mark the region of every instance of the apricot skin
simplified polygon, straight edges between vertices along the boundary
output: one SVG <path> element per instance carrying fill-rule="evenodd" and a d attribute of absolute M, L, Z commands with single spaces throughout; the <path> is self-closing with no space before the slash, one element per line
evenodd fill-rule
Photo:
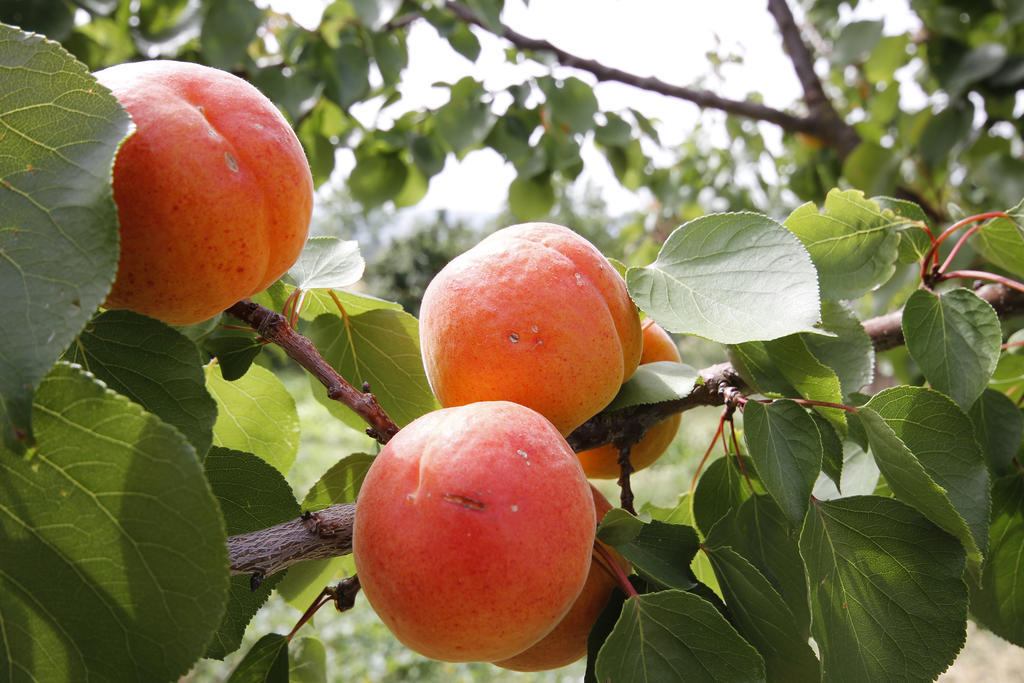
<path fill-rule="evenodd" d="M 587 654 L 587 638 L 617 584 L 610 571 L 603 566 L 604 560 L 595 552 L 588 576 L 582 591 L 566 615 L 550 633 L 537 643 L 524 651 L 508 659 L 494 662 L 499 667 L 523 672 L 548 670 L 562 667 L 578 660 Z M 613 506 L 597 489 L 591 487 L 597 517 L 599 522 Z M 627 576 L 631 570 L 630 564 L 611 547 L 597 541 L 606 549 Z"/>
<path fill-rule="evenodd" d="M 273 104 L 252 85 L 229 73 L 196 64 L 162 60 L 116 64 L 95 74 L 131 114 L 136 130 L 122 146 L 115 161 L 113 189 L 120 225 L 121 250 L 116 279 L 104 305 L 108 308 L 128 308 L 177 326 L 205 321 L 241 299 L 260 292 L 274 282 L 295 262 L 306 240 L 312 208 L 312 178 L 302 147 L 290 126 Z"/>
<path fill-rule="evenodd" d="M 676 414 L 651 427 L 640 442 L 632 446 L 630 453 L 630 462 L 635 472 L 646 468 L 660 457 L 675 438 L 681 422 L 681 415 Z M 640 364 L 661 361 L 682 362 L 677 346 L 669 334 L 649 318 L 643 321 L 643 351 Z M 578 456 L 586 473 L 589 478 L 604 479 L 619 478 L 621 470 L 618 464 L 618 449 L 610 444 L 598 448 L 580 452 Z"/>
<path fill-rule="evenodd" d="M 516 403 L 484 402 L 430 412 L 407 425 L 383 448 L 368 472 L 357 499 L 352 550 L 363 593 L 381 619 L 404 645 L 426 656 L 445 661 L 491 661 L 511 657 L 544 637 L 563 617 L 581 591 L 589 570 L 596 526 L 595 509 L 590 489 L 574 453 L 556 429 L 541 415 Z"/>
<path fill-rule="evenodd" d="M 443 407 L 487 400 L 509 400 L 531 407 L 545 416 L 566 435 L 608 404 L 638 365 L 642 346 L 639 318 L 622 278 L 594 246 L 568 228 L 548 223 L 529 223 L 501 229 L 451 261 L 431 282 L 423 297 L 420 315 L 421 349 L 429 383 Z"/>

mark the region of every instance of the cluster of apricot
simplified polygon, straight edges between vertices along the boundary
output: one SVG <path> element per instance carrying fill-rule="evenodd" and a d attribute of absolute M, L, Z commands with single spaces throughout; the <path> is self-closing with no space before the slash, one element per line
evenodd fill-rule
<path fill-rule="evenodd" d="M 370 469 L 358 497 L 352 550 L 364 593 L 381 618 L 404 644 L 426 656 L 449 661 L 488 661 L 516 670 L 541 670 L 565 665 L 585 655 L 588 633 L 628 563 L 610 549 L 594 555 L 596 525 L 611 505 L 586 479 L 618 477 L 618 453 L 611 445 L 576 455 L 563 437 L 607 405 L 640 363 L 680 359 L 672 339 L 652 321 L 641 322 L 620 275 L 595 247 L 568 228 L 539 222 L 499 230 L 451 262 L 430 284 L 422 302 L 420 331 L 423 359 L 430 385 L 443 407 L 410 423 L 385 446 Z M 195 324 L 268 287 L 294 263 L 305 241 L 312 207 L 312 178 L 300 143 L 275 106 L 250 84 L 225 72 L 189 63 L 154 61 L 115 66 L 95 74 L 131 113 L 136 129 L 120 150 L 112 173 L 120 227 L 121 253 L 117 275 L 104 306 L 133 309 L 173 325 Z M 678 416 L 657 426 L 631 451 L 631 466 L 641 470 L 663 452 L 679 427 Z"/>
<path fill-rule="evenodd" d="M 383 621 L 403 644 L 427 656 L 445 661 L 489 661 L 506 668 L 527 671 L 557 668 L 585 655 L 588 635 L 620 576 L 629 572 L 629 564 L 609 548 L 595 553 L 595 527 L 611 505 L 586 479 L 619 476 L 618 451 L 609 446 L 575 455 L 564 437 L 607 405 L 641 362 L 680 359 L 671 337 L 651 321 L 641 322 L 620 274 L 596 248 L 569 228 L 536 222 L 502 229 L 450 262 L 429 285 L 421 306 L 420 344 L 430 386 L 444 407 L 411 422 L 384 447 L 369 471 L 359 493 L 353 541 L 354 558 L 364 594 Z M 678 416 L 655 427 L 634 449 L 633 467 L 645 467 L 663 452 L 678 428 Z"/>

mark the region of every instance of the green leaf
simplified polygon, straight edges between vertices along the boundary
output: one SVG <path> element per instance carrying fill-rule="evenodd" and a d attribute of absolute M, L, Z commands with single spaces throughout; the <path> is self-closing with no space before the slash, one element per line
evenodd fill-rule
<path fill-rule="evenodd" d="M 812 420 L 817 428 L 822 451 L 822 472 L 838 486 L 841 485 L 841 480 L 844 462 L 844 455 L 843 444 L 833 426 L 822 416 L 818 413 L 811 413 Z"/>
<path fill-rule="evenodd" d="M 475 62 L 480 54 L 481 48 L 479 40 L 466 23 L 458 22 L 452 30 L 445 36 L 453 49 L 471 62 Z"/>
<path fill-rule="evenodd" d="M 918 146 L 919 153 L 928 165 L 932 167 L 937 167 L 943 164 L 956 144 L 967 136 L 971 129 L 973 117 L 973 106 L 955 102 L 930 118 L 922 131 Z"/>
<path fill-rule="evenodd" d="M 245 56 L 247 49 L 263 19 L 265 10 L 260 9 L 250 0 L 220 0 L 205 5 L 205 14 L 201 24 L 200 45 L 206 65 L 232 72 Z"/>
<path fill-rule="evenodd" d="M 289 683 L 289 641 L 285 636 L 274 633 L 263 636 L 253 645 L 226 680 L 226 683 Z"/>
<path fill-rule="evenodd" d="M 830 58 L 833 65 L 840 67 L 864 60 L 876 46 L 882 38 L 883 22 L 879 21 L 860 21 L 852 22 L 843 27 L 837 39 L 834 44 Z"/>
<path fill-rule="evenodd" d="M 701 476 L 694 494 L 693 505 L 693 521 L 706 537 L 723 517 L 735 515 L 741 506 L 752 494 L 738 466 L 734 455 L 729 455 L 715 460 L 708 465 Z"/>
<path fill-rule="evenodd" d="M 700 541 L 693 527 L 653 520 L 647 523 L 641 522 L 641 528 L 628 542 L 615 544 L 616 550 L 624 557 L 643 575 L 666 587 L 688 590 L 695 586 L 689 567 L 699 547 Z"/>
<path fill-rule="evenodd" d="M 1011 219 L 1001 218 L 983 223 L 972 243 L 986 259 L 1018 277 L 1024 277 L 1024 200 L 1009 212 Z"/>
<path fill-rule="evenodd" d="M 583 679 L 583 683 L 599 683 L 596 677 L 595 667 L 598 655 L 602 646 L 615 627 L 625 602 L 626 596 L 619 588 L 613 589 L 608 601 L 592 627 L 587 639 L 587 660 Z"/>
<path fill-rule="evenodd" d="M 765 577 L 753 565 L 732 549 L 727 547 L 705 548 L 705 553 L 709 558 L 729 608 L 730 616 L 739 633 L 758 650 L 764 660 L 768 679 L 776 681 L 811 681 L 820 679 L 819 664 L 792 612 Z"/>
<path fill-rule="evenodd" d="M 843 461 L 840 482 L 821 476 L 816 483 L 812 495 L 819 500 L 830 500 L 855 495 L 869 495 L 875 492 L 879 484 L 880 474 L 877 464 L 867 449 L 867 439 L 865 435 L 863 446 L 851 440 L 842 441 L 843 453 Z"/>
<path fill-rule="evenodd" d="M 823 455 L 821 438 L 816 425 L 805 409 L 792 401 L 780 400 L 767 405 L 754 401 L 748 401 L 744 409 L 744 438 L 751 458 L 757 468 L 759 478 L 783 511 L 792 526 L 796 527 L 801 524 L 807 509 L 812 489 L 820 471 Z"/>
<path fill-rule="evenodd" d="M 218 416 L 214 428 L 214 445 L 252 453 L 285 474 L 289 471 L 297 453 L 299 441 L 299 422 L 294 400 L 277 376 L 265 368 L 254 364 L 243 377 L 231 382 L 225 381 L 218 365 L 207 365 L 206 370 L 207 389 L 218 404 Z"/>
<path fill-rule="evenodd" d="M 325 93 L 344 110 L 365 98 L 370 91 L 369 76 L 369 57 L 363 46 L 357 42 L 353 36 L 346 34 L 344 42 L 331 52 L 325 62 L 325 68 L 321 70 L 326 76 Z"/>
<path fill-rule="evenodd" d="M 630 597 L 624 604 L 617 623 L 598 654 L 595 668 L 597 680 L 624 683 L 639 681 L 759 681 L 765 678 L 764 663 L 755 649 L 747 643 L 710 603 L 692 594 L 677 589 Z"/>
<path fill-rule="evenodd" d="M 730 357 L 740 374 L 763 393 L 780 397 L 803 398 L 810 400 L 842 404 L 843 398 L 840 382 L 834 370 L 820 362 L 810 351 L 803 337 L 799 335 L 792 335 L 767 342 L 751 342 L 730 347 Z M 845 410 L 815 405 L 814 410 L 828 419 L 842 434 L 846 434 L 847 424 Z"/>
<path fill-rule="evenodd" d="M 604 543 L 615 546 L 624 545 L 633 541 L 644 528 L 644 522 L 622 508 L 612 508 L 604 516 L 598 526 L 597 537 Z"/>
<path fill-rule="evenodd" d="M 655 262 L 645 268 L 629 268 L 626 278 L 630 294 L 642 310 L 670 332 L 693 334 L 723 343 L 735 344 L 747 341 L 773 339 L 797 332 L 815 331 L 820 319 L 817 274 L 806 252 L 791 234 L 771 218 L 753 213 L 734 213 L 705 216 L 686 223 L 671 234 L 663 246 Z"/>
<path fill-rule="evenodd" d="M 228 535 L 236 535 L 272 526 L 299 517 L 300 509 L 289 485 L 277 470 L 252 454 L 221 448 L 213 448 L 204 461 L 205 475 L 220 506 Z M 247 625 L 257 611 L 269 597 L 272 590 L 285 577 L 285 572 L 279 572 L 263 579 L 258 589 L 253 592 L 249 575 L 232 576 L 226 613 L 220 627 L 209 644 L 205 656 L 220 659 L 238 649 Z"/>
<path fill-rule="evenodd" d="M 339 314 L 343 309 L 344 315 L 353 316 L 373 310 L 389 310 L 402 311 L 402 306 L 397 303 L 358 293 L 338 290 L 306 290 L 299 293 L 299 304 L 300 317 L 304 320 L 312 321 L 318 316 L 326 313 Z M 279 281 L 263 292 L 250 299 L 272 310 L 283 310 L 288 299 L 295 291 L 295 287 Z"/>
<path fill-rule="evenodd" d="M 899 175 L 900 158 L 892 149 L 884 148 L 876 143 L 866 140 L 857 145 L 842 163 L 842 174 L 850 184 L 865 191 L 869 195 L 884 194 L 893 192 Z"/>
<path fill-rule="evenodd" d="M 902 219 L 902 224 L 896 224 L 900 235 L 899 254 L 899 260 L 903 263 L 911 263 L 920 261 L 930 248 L 931 242 L 927 232 L 923 228 L 927 226 L 928 220 L 927 216 L 919 205 L 909 201 L 883 196 L 877 196 L 870 199 L 875 202 L 885 211 L 890 211 L 897 217 Z"/>
<path fill-rule="evenodd" d="M 902 323 L 907 349 L 931 385 L 937 390 L 948 395 L 966 412 L 986 388 L 999 360 L 1002 337 L 1000 322 L 992 306 L 968 289 L 959 288 L 938 294 L 922 289 L 915 290 L 908 299 L 903 312 Z"/>
<path fill-rule="evenodd" d="M 974 434 L 984 453 L 990 470 L 995 475 L 1007 474 L 1013 470 L 1012 461 L 1017 454 L 1024 437 L 1024 415 L 1014 402 L 1005 395 L 993 389 L 987 389 L 970 409 L 969 416 L 974 426 Z"/>
<path fill-rule="evenodd" d="M 4 208 L 0 236 L 0 316 L 5 322 L 0 328 L 0 443 L 19 453 L 31 439 L 30 417 L 33 391 L 106 296 L 114 279 L 118 254 L 118 230 L 111 188 L 113 160 L 119 145 L 132 128 L 129 117 L 113 96 L 88 73 L 87 68 L 55 43 L 0 24 L 0 66 L 4 73 L 4 95 L 0 107 L 0 205 Z"/>
<path fill-rule="evenodd" d="M 952 504 L 946 490 L 931 478 L 918 459 L 881 416 L 869 407 L 860 409 L 860 416 L 867 432 L 872 454 L 887 484 L 899 499 L 912 506 L 934 524 L 957 538 L 964 545 L 973 570 L 979 568 L 982 560 L 982 551 L 965 519 Z"/>
<path fill-rule="evenodd" d="M 377 309 L 356 315 L 348 314 L 344 318 L 330 314 L 318 316 L 308 328 L 307 334 L 327 362 L 333 367 L 353 386 L 359 388 L 366 381 L 382 407 L 400 427 L 417 417 L 438 407 L 427 382 L 420 355 L 417 320 L 401 310 Z M 365 428 L 363 421 L 347 407 L 328 398 L 317 384 L 314 389 L 315 397 L 334 415 L 357 430 Z"/>
<path fill-rule="evenodd" d="M 973 426 L 966 414 L 944 395 L 924 388 L 903 386 L 892 388 L 879 393 L 868 402 L 867 407 L 877 412 L 916 458 L 932 480 L 944 489 L 957 512 L 965 519 L 979 548 L 984 552 L 987 546 L 987 526 L 989 515 L 989 477 L 984 457 L 973 437 Z"/>
<path fill-rule="evenodd" d="M 549 80 L 541 82 L 551 84 L 544 89 L 554 122 L 565 125 L 570 133 L 584 133 L 594 128 L 594 118 L 598 110 L 598 103 L 592 87 L 579 79 L 574 77 L 570 77 L 562 81 Z"/>
<path fill-rule="evenodd" d="M 525 221 L 531 221 L 549 217 L 555 202 L 554 188 L 551 183 L 551 177 L 549 173 L 542 173 L 528 177 L 519 174 L 510 184 L 508 197 L 509 207 L 518 220 Z"/>
<path fill-rule="evenodd" d="M 850 299 L 857 298 L 885 283 L 894 273 L 900 238 L 894 227 L 903 222 L 890 212 L 885 212 L 873 201 L 865 198 L 864 193 L 857 190 L 841 191 L 833 189 L 827 195 L 822 214 L 813 203 L 807 203 L 793 211 L 784 223 L 801 241 L 807 249 L 818 270 L 822 299 Z"/>
<path fill-rule="evenodd" d="M 758 569 L 768 581 L 774 590 L 782 597 L 795 619 L 800 632 L 805 639 L 809 634 L 810 616 L 805 570 L 798 546 L 799 530 L 792 527 L 776 502 L 766 493 L 751 496 L 740 505 L 730 525 L 718 524 L 707 538 L 707 544 L 714 546 L 730 546 Z"/>
<path fill-rule="evenodd" d="M 425 177 L 429 178 L 440 172 L 445 166 L 447 153 L 439 139 L 435 136 L 421 135 L 416 135 L 411 138 L 410 151 L 415 165 Z"/>
<path fill-rule="evenodd" d="M 245 375 L 252 364 L 264 348 L 265 344 L 254 332 L 248 330 L 228 329 L 220 326 L 215 332 L 202 340 L 202 347 L 211 356 L 216 358 L 224 379 L 228 381 L 234 381 Z"/>
<path fill-rule="evenodd" d="M 915 510 L 896 500 L 874 496 L 860 496 L 818 503 L 809 511 L 800 539 L 800 549 L 806 564 L 812 614 L 812 633 L 819 647 L 825 680 L 933 680 L 950 665 L 965 642 L 967 589 L 961 577 L 964 569 L 964 551 L 958 542 L 931 524 Z"/>
<path fill-rule="evenodd" d="M 356 241 L 347 241 L 332 237 L 311 237 L 306 243 L 296 262 L 289 270 L 287 275 L 300 290 L 341 288 L 354 284 L 362 277 L 365 264 Z"/>
<path fill-rule="evenodd" d="M 405 184 L 409 170 L 398 152 L 367 151 L 356 149 L 356 164 L 349 176 L 347 185 L 352 197 L 366 208 L 375 207 L 397 196 Z"/>
<path fill-rule="evenodd" d="M 25 673 L 36 680 L 174 680 L 185 674 L 202 653 L 222 617 L 228 586 L 226 538 L 221 515 L 191 444 L 177 431 L 126 398 L 113 393 L 78 367 L 59 362 L 39 386 L 34 402 L 37 449 L 31 458 L 22 458 L 0 448 L 0 626 L 5 645 L 0 650 L 0 671 Z"/>
<path fill-rule="evenodd" d="M 989 553 L 983 568 L 981 587 L 971 586 L 971 613 L 981 624 L 1001 637 L 1024 648 L 1024 583 L 1021 570 L 1021 550 L 1024 546 L 1024 477 L 1017 473 L 995 480 L 992 491 L 992 509 Z"/>
<path fill-rule="evenodd" d="M 441 107 L 435 114 L 435 120 L 438 132 L 459 158 L 467 151 L 483 142 L 494 123 L 495 118 L 488 103 L 482 100 L 484 91 L 481 84 L 468 76 L 451 86 L 451 97 L 448 103 Z"/>
<path fill-rule="evenodd" d="M 1008 54 L 1006 46 L 995 42 L 989 42 L 974 47 L 965 53 L 952 70 L 944 75 L 943 85 L 952 100 L 956 100 L 976 83 L 996 73 L 1007 60 Z"/>
<path fill-rule="evenodd" d="M 289 683 L 328 683 L 326 655 L 326 649 L 322 640 L 314 636 L 304 636 L 292 640 L 289 646 Z"/>
<path fill-rule="evenodd" d="M 615 398 L 604 410 L 611 411 L 627 408 L 632 406 L 658 403 L 688 397 L 701 377 L 697 370 L 686 364 L 672 361 L 658 361 L 641 365 L 623 385 Z"/>
<path fill-rule="evenodd" d="M 290 567 L 287 575 L 278 586 L 278 592 L 293 608 L 305 610 L 325 585 L 354 573 L 354 564 L 350 555 L 323 560 L 306 561 Z M 374 457 L 367 454 L 353 454 L 342 459 L 325 472 L 307 494 L 302 503 L 302 510 L 319 510 L 333 504 L 355 502 L 360 487 Z"/>
<path fill-rule="evenodd" d="M 127 310 L 103 312 L 88 323 L 65 355 L 66 360 L 79 364 L 115 391 L 131 399 L 181 431 L 202 459 L 211 446 L 217 411 L 215 403 L 206 390 L 204 373 L 199 352 L 195 344 L 179 332 L 156 320 Z"/>
<path fill-rule="evenodd" d="M 824 329 L 834 334 L 834 337 L 806 334 L 801 336 L 809 350 L 820 362 L 833 370 L 839 379 L 842 396 L 847 397 L 871 383 L 874 378 L 875 356 L 874 345 L 851 307 L 845 303 L 826 299 L 822 304 L 822 317 Z"/>
<path fill-rule="evenodd" d="M 363 25 L 375 32 L 378 31 L 394 18 L 402 4 L 401 0 L 352 0 L 353 7 Z"/>

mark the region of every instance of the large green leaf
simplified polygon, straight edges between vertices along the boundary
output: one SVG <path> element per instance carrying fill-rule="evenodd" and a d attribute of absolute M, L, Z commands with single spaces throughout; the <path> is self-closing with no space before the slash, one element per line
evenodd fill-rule
<path fill-rule="evenodd" d="M 802 337 L 809 350 L 818 361 L 832 369 L 839 379 L 842 396 L 847 397 L 860 390 L 873 381 L 874 377 L 875 358 L 874 345 L 850 306 L 833 300 L 824 300 L 822 304 L 822 316 L 824 328 L 837 336 L 831 337 L 820 335 L 803 334 Z"/>
<path fill-rule="evenodd" d="M 717 546 L 728 545 L 756 567 L 783 599 L 794 617 L 802 635 L 807 638 L 810 627 L 810 616 L 807 587 L 803 562 L 799 553 L 798 540 L 799 530 L 792 527 L 775 501 L 767 494 L 758 494 L 750 497 L 740 506 L 731 525 L 718 524 L 707 538 L 707 544 Z"/>
<path fill-rule="evenodd" d="M 966 627 L 967 588 L 962 579 L 965 558 L 962 546 L 911 508 L 894 499 L 871 496 L 861 496 L 817 503 L 809 510 L 800 539 L 800 549 L 806 564 L 812 614 L 812 632 L 822 659 L 825 681 L 932 680 L 950 665 L 965 642 Z"/>
<path fill-rule="evenodd" d="M 891 212 L 884 212 L 877 203 L 864 197 L 863 193 L 855 190 L 841 191 L 833 189 L 827 195 L 822 214 L 812 202 L 798 208 L 786 219 L 785 224 L 799 238 L 809 252 L 819 273 L 822 299 L 849 299 L 859 297 L 887 281 L 894 272 L 900 238 L 894 227 L 904 222 Z"/>
<path fill-rule="evenodd" d="M 989 221 L 983 224 L 976 235 L 975 245 L 985 258 L 1019 277 L 1024 277 L 1024 201 L 1008 211 L 1010 218 Z"/>
<path fill-rule="evenodd" d="M 765 679 L 764 663 L 755 649 L 744 640 L 713 605 L 699 597 L 679 590 L 668 590 L 629 598 L 625 603 L 616 625 L 598 654 L 595 668 L 597 680 L 619 683 L 673 681 L 760 681 Z"/>
<path fill-rule="evenodd" d="M 256 36 L 256 32 L 263 18 L 265 11 L 249 0 L 219 0 L 205 5 L 205 14 L 203 18 L 200 36 L 200 43 L 205 63 L 216 68 L 232 71 L 242 62 L 249 44 Z"/>
<path fill-rule="evenodd" d="M 1024 545 L 1024 477 L 1019 472 L 996 480 L 992 492 L 993 501 L 990 534 L 990 550 L 983 569 L 981 588 L 971 585 L 971 613 L 983 625 L 1001 637 L 1024 648 L 1024 571 L 1021 564 Z"/>
<path fill-rule="evenodd" d="M 693 503 L 693 521 L 706 537 L 720 520 L 727 516 L 731 519 L 740 507 L 753 493 L 745 481 L 733 455 L 727 455 L 710 463 L 701 476 L 694 494 Z"/>
<path fill-rule="evenodd" d="M 973 570 L 977 570 L 982 560 L 982 550 L 964 516 L 959 513 L 950 500 L 946 490 L 932 479 L 919 460 L 882 416 L 869 407 L 861 408 L 860 415 L 868 435 L 872 454 L 886 482 L 897 498 L 912 506 L 930 521 L 957 538 L 965 547 Z"/>
<path fill-rule="evenodd" d="M 556 199 L 550 173 L 541 173 L 530 176 L 519 175 L 510 183 L 508 196 L 509 208 L 519 221 L 532 221 L 549 217 Z"/>
<path fill-rule="evenodd" d="M 726 547 L 705 548 L 729 608 L 730 617 L 740 634 L 756 648 L 764 659 L 768 679 L 775 681 L 814 681 L 820 677 L 820 665 L 796 619 L 784 601 L 758 569 L 730 547 Z"/>
<path fill-rule="evenodd" d="M 450 100 L 435 113 L 435 122 L 439 133 L 459 158 L 472 148 L 483 142 L 494 123 L 495 117 L 491 110 L 489 103 L 483 100 L 484 91 L 480 83 L 467 76 L 451 86 L 450 90 L 451 94 Z"/>
<path fill-rule="evenodd" d="M 360 389 L 366 381 L 382 407 L 400 427 L 417 417 L 438 407 L 427 382 L 420 355 L 417 320 L 403 311 L 384 308 L 353 315 L 326 314 L 317 317 L 305 332 L 327 361 L 353 386 Z M 327 397 L 321 386 L 313 385 L 314 396 L 334 415 L 356 429 L 365 428 L 365 423 L 348 408 Z"/>
<path fill-rule="evenodd" d="M 299 517 L 300 510 L 291 489 L 280 472 L 252 454 L 216 447 L 208 454 L 203 463 L 206 477 L 220 505 L 228 535 L 236 535 L 268 527 Z M 232 576 L 227 607 L 223 621 L 208 646 L 205 656 L 220 659 L 238 648 L 247 625 L 257 611 L 269 597 L 272 590 L 286 574 L 279 572 L 262 579 L 258 590 L 252 591 L 251 577 L 247 575 Z"/>
<path fill-rule="evenodd" d="M 212 364 L 206 367 L 207 389 L 218 404 L 218 416 L 214 428 L 214 445 L 254 454 L 273 466 L 284 475 L 289 471 L 297 453 L 299 441 L 299 420 L 294 400 L 279 378 L 267 369 L 257 365 L 252 366 L 244 376 L 232 382 L 224 380 L 218 365 Z"/>
<path fill-rule="evenodd" d="M 938 294 L 922 289 L 915 290 L 906 303 L 902 318 L 902 325 L 908 350 L 933 388 L 948 395 L 966 412 L 986 388 L 999 360 L 1002 337 L 1000 323 L 993 307 L 970 290 L 959 288 Z"/>
<path fill-rule="evenodd" d="M 81 365 L 112 389 L 136 402 L 182 432 L 202 459 L 210 448 L 217 411 L 216 404 L 206 390 L 204 373 L 199 352 L 195 344 L 176 330 L 154 319 L 127 310 L 105 311 L 89 321 L 67 352 L 66 359 Z"/>
<path fill-rule="evenodd" d="M 680 524 L 672 524 L 656 520 L 644 523 L 636 520 L 640 528 L 629 534 L 629 541 L 614 544 L 614 534 L 603 532 L 601 537 L 605 542 L 613 543 L 617 551 L 633 564 L 639 572 L 666 587 L 690 590 L 695 584 L 688 569 L 699 547 L 699 539 L 693 527 Z M 609 512 L 606 518 L 624 515 L 635 520 L 629 513 L 616 509 Z M 602 528 L 607 530 L 606 524 L 602 523 Z"/>
<path fill-rule="evenodd" d="M 894 433 L 916 458 L 930 478 L 942 488 L 955 509 L 966 522 L 977 545 L 983 554 L 986 550 L 989 513 L 989 493 L 990 479 L 984 456 L 974 438 L 973 425 L 967 415 L 945 396 L 926 388 L 905 386 L 888 389 L 874 396 L 866 406 L 883 418 Z"/>
<path fill-rule="evenodd" d="M 767 395 L 796 398 L 839 404 L 843 402 L 842 387 L 838 376 L 834 370 L 817 359 L 811 352 L 802 335 L 790 335 L 785 337 L 765 342 L 750 342 L 730 347 L 729 352 L 737 371 L 756 388 Z M 845 411 L 837 408 L 814 406 L 815 410 L 831 422 L 844 436 L 848 427 Z"/>
<path fill-rule="evenodd" d="M 817 426 L 804 408 L 791 401 L 779 400 L 767 405 L 754 401 L 748 401 L 744 409 L 744 438 L 751 458 L 757 468 L 759 478 L 769 493 L 777 502 L 792 526 L 797 527 L 802 523 L 814 484 L 821 470 L 823 455 L 823 446 Z"/>
<path fill-rule="evenodd" d="M 59 363 L 39 386 L 34 404 L 37 451 L 26 460 L 0 448 L 0 628 L 0 671 L 35 680 L 173 680 L 186 673 L 204 651 L 223 614 L 228 587 L 226 539 L 222 518 L 194 450 L 180 433 L 129 400 L 112 392 L 76 366 Z"/>
<path fill-rule="evenodd" d="M 572 133 L 585 133 L 594 127 L 594 117 L 598 110 L 598 103 L 594 93 L 593 87 L 574 77 L 570 77 L 564 81 L 542 80 L 541 84 L 547 96 L 547 104 L 551 111 L 552 117 L 556 123 L 563 124 Z"/>
<path fill-rule="evenodd" d="M 632 268 L 626 273 L 629 292 L 642 310 L 670 332 L 693 334 L 719 342 L 733 344 L 748 341 L 773 339 L 797 332 L 815 331 L 820 321 L 817 274 L 806 251 L 789 231 L 768 217 L 753 213 L 733 213 L 705 216 L 691 221 L 676 229 L 665 242 L 655 262 L 643 268 Z"/>
<path fill-rule="evenodd" d="M 289 683 L 289 641 L 287 637 L 276 633 L 271 633 L 263 636 L 253 645 L 226 680 L 226 683 Z"/>
<path fill-rule="evenodd" d="M 657 361 L 641 365 L 621 387 L 619 392 L 605 410 L 616 410 L 638 405 L 658 403 L 686 397 L 692 392 L 700 377 L 699 371 L 686 364 L 670 361 Z"/>
<path fill-rule="evenodd" d="M 1024 415 L 1014 402 L 1005 395 L 993 389 L 987 389 L 971 408 L 969 415 L 974 427 L 974 434 L 985 455 L 991 472 L 996 475 L 1006 474 L 1013 470 L 1012 460 L 1016 456 L 1024 438 Z"/>
<path fill-rule="evenodd" d="M 347 287 L 355 283 L 362 277 L 365 263 L 360 253 L 358 242 L 323 236 L 310 238 L 306 243 L 296 262 L 289 270 L 287 274 L 298 289 L 330 289 Z"/>
<path fill-rule="evenodd" d="M 110 93 L 96 82 L 85 67 L 55 43 L 0 24 L 0 70 L 3 74 L 3 96 L 0 101 L 0 252 L 0 317 L 5 321 L 0 327 L 0 443 L 20 452 L 31 439 L 30 421 L 33 390 L 107 295 L 114 278 L 118 253 L 118 229 L 111 187 L 113 160 L 119 145 L 132 128 L 127 114 Z"/>

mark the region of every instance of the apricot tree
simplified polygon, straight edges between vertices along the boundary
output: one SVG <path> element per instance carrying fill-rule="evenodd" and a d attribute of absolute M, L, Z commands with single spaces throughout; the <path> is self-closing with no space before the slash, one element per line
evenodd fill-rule
<path fill-rule="evenodd" d="M 580 78 L 537 77 L 499 118 L 477 82 L 452 83 L 450 104 L 403 118 L 388 130 L 361 130 L 349 185 L 364 202 L 409 201 L 449 155 L 491 145 L 519 168 L 509 201 L 527 219 L 549 211 L 561 181 L 574 176 L 581 139 L 592 134 L 624 183 L 648 186 L 662 200 L 648 227 L 657 238 L 623 250 L 626 291 L 639 310 L 674 336 L 695 335 L 722 344 L 722 363 L 702 369 L 679 363 L 642 364 L 612 399 L 565 437 L 576 453 L 612 444 L 619 456 L 620 506 L 604 515 L 594 548 L 618 588 L 589 631 L 588 680 L 935 678 L 963 646 L 967 616 L 1012 642 L 1024 646 L 1024 599 L 1017 560 L 1024 537 L 1024 336 L 1024 217 L 1014 155 L 1022 142 L 1011 104 L 1020 82 L 1019 16 L 982 3 L 951 14 L 940 2 L 915 3 L 933 42 L 881 35 L 878 25 L 844 26 L 830 58 L 836 82 L 822 81 L 785 2 L 768 2 L 804 87 L 804 109 L 794 114 L 617 72 L 503 27 L 498 4 L 334 3 L 313 33 L 245 4 L 83 3 L 76 21 L 66 3 L 31 3 L 3 21 L 48 31 L 60 44 L 6 24 L 0 27 L 0 287 L 4 319 L 0 338 L 0 669 L 12 680 L 175 679 L 204 657 L 221 658 L 238 649 L 245 626 L 274 589 L 318 593 L 307 614 L 330 602 L 350 608 L 360 588 L 357 575 L 333 585 L 337 558 L 351 553 L 357 494 L 374 454 L 343 453 L 301 502 L 282 477 L 296 459 L 298 421 L 265 349 L 272 346 L 303 368 L 334 417 L 386 444 L 407 425 L 439 408 L 424 371 L 416 319 L 394 304 L 351 290 L 364 266 L 355 245 L 330 238 L 311 238 L 286 276 L 207 322 L 177 328 L 131 311 L 101 309 L 116 274 L 119 246 L 112 182 L 115 157 L 131 129 L 129 115 L 89 71 L 151 50 L 237 70 L 270 94 L 295 124 L 317 180 L 324 181 L 354 124 L 346 108 L 371 95 L 394 95 L 403 64 L 405 30 L 413 21 L 429 21 L 463 52 L 474 53 L 475 26 L 580 70 L 769 123 L 792 134 L 781 186 L 808 201 L 775 218 L 755 208 L 754 191 L 714 177 L 704 186 L 734 210 L 691 217 L 699 178 L 718 175 L 690 158 L 668 168 L 652 166 L 637 138 L 658 133 L 640 112 L 600 112 Z M 671 510 L 649 506 L 631 486 L 630 450 L 657 424 L 700 405 L 721 409 L 719 430 L 692 485 Z M 910 114 L 887 102 L 913 44 L 928 78 L 949 97 L 947 109 Z M 292 633 L 261 638 L 235 671 L 236 678 L 286 679 Z M 806 29 L 836 30 L 832 2 L 809 6 Z M 734 140 L 756 149 L 758 134 L 730 118 Z M 189 20 L 178 12 L 201 12 L 203 31 L 188 41 Z M 629 561 L 624 572 L 607 547 Z"/>

